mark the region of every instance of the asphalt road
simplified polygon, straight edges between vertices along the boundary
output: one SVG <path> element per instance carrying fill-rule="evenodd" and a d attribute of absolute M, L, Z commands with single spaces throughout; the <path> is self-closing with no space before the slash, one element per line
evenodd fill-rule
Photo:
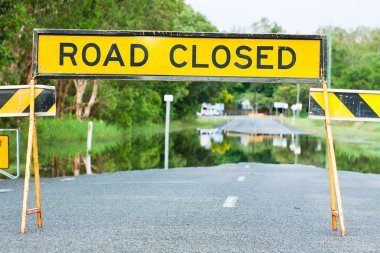
<path fill-rule="evenodd" d="M 234 119 L 222 124 L 218 128 L 224 131 L 237 132 L 235 133 L 257 134 L 302 134 L 302 131 L 290 126 L 288 126 L 270 118 L 266 117 L 243 117 L 245 118 Z"/>
<path fill-rule="evenodd" d="M 186 168 L 166 170 L 159 169 L 153 170 L 121 172 L 111 174 L 87 175 L 77 177 L 42 179 L 42 198 L 44 227 L 37 230 L 35 215 L 28 216 L 28 229 L 26 234 L 20 235 L 20 217 L 23 180 L 8 180 L 0 181 L 0 252 L 218 252 L 380 252 L 380 175 L 339 172 L 348 235 L 343 239 L 338 232 L 331 231 L 329 204 L 328 177 L 327 171 L 312 166 L 253 164 L 233 164 L 204 168 Z"/>

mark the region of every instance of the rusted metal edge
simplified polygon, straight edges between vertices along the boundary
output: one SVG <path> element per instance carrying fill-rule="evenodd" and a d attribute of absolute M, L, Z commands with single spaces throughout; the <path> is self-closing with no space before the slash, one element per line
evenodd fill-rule
<path fill-rule="evenodd" d="M 203 38 L 207 37 L 216 38 L 243 38 L 266 39 L 286 39 L 309 40 L 318 40 L 325 39 L 328 37 L 326 35 L 318 34 L 305 35 L 295 34 L 261 34 L 239 33 L 231 33 L 209 32 L 191 32 L 169 31 L 146 31 L 142 30 L 138 31 L 130 30 L 100 30 L 78 29 L 51 29 L 37 28 L 33 30 L 35 34 L 60 35 L 78 35 L 87 36 L 97 35 L 112 36 L 147 36 L 170 37 L 188 37 Z"/>
<path fill-rule="evenodd" d="M 37 208 L 32 208 L 34 209 L 29 209 L 26 211 L 26 215 L 34 214 L 39 213 L 41 213 L 41 209 Z"/>
<path fill-rule="evenodd" d="M 88 79 L 129 80 L 152 81 L 190 81 L 197 82 L 201 81 L 214 82 L 243 82 L 268 83 L 281 83 L 285 83 L 294 84 L 298 83 L 307 84 L 320 84 L 322 80 L 318 78 L 291 78 L 273 77 L 269 78 L 257 77 L 240 77 L 218 76 L 190 76 L 172 75 L 168 76 L 160 75 L 119 75 L 97 74 L 64 74 L 60 73 L 52 74 L 45 74 L 35 73 L 34 79 Z"/>

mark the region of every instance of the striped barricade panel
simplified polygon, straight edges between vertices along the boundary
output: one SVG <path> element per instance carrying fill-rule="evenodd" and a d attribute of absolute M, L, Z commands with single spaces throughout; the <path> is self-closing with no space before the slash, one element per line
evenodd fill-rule
<path fill-rule="evenodd" d="M 8 117 L 29 116 L 30 102 L 29 93 L 30 95 L 29 85 L 10 85 L 6 86 L 0 86 L 0 117 Z M 53 86 L 35 85 L 35 116 L 55 116 L 56 112 L 56 96 L 55 87 Z"/>
<path fill-rule="evenodd" d="M 364 121 L 380 121 L 380 91 L 357 90 L 335 89 L 329 89 L 328 93 L 330 116 L 332 120 Z M 320 119 L 325 119 L 325 107 L 322 89 L 311 88 L 309 94 L 309 118 Z"/>

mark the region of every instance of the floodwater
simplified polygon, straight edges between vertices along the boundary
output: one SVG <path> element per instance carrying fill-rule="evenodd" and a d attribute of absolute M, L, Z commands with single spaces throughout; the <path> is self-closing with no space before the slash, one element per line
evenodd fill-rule
<path fill-rule="evenodd" d="M 169 168 L 186 167 L 204 167 L 230 163 L 253 162 L 279 164 L 298 164 L 313 165 L 324 169 L 326 165 L 326 147 L 324 139 L 309 135 L 252 135 L 224 132 L 217 129 L 193 129 L 170 134 Z M 99 173 L 132 170 L 139 170 L 164 167 L 164 134 L 152 134 L 128 138 L 100 153 L 92 154 L 92 173 Z M 48 166 L 44 168 L 43 176 L 64 176 L 86 174 L 87 172 L 83 163 L 78 167 L 74 168 L 73 162 L 69 163 L 70 158 L 54 157 L 50 172 Z M 355 166 L 361 160 L 360 156 L 354 161 L 350 160 L 349 154 L 336 152 L 339 169 L 376 173 L 376 168 L 371 169 L 371 163 L 380 164 L 380 158 L 372 159 L 365 158 L 370 164 L 365 166 Z"/>
<path fill-rule="evenodd" d="M 230 163 L 253 162 L 279 164 L 298 164 L 313 165 L 324 169 L 326 165 L 326 147 L 324 139 L 310 135 L 251 135 L 228 132 L 223 132 L 217 129 L 194 129 L 185 131 L 170 133 L 169 168 L 188 167 L 204 167 Z M 46 156 L 40 155 L 40 161 L 41 175 L 45 177 L 70 176 L 91 173 L 100 173 L 133 170 L 140 170 L 164 167 L 164 133 L 139 135 L 135 137 L 126 137 L 121 141 L 106 145 L 99 151 L 91 154 L 91 171 L 85 166 L 87 159 L 86 154 L 79 154 L 74 156 L 50 155 Z M 341 170 L 349 170 L 368 173 L 380 173 L 380 156 L 375 154 L 353 156 L 349 153 L 343 152 L 336 148 L 337 167 Z M 102 145 L 100 142 L 93 145 Z"/>

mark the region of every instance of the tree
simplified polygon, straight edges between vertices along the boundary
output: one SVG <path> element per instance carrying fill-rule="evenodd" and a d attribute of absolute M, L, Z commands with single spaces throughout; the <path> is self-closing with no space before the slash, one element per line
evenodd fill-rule
<path fill-rule="evenodd" d="M 276 22 L 272 21 L 265 17 L 262 17 L 258 22 L 252 23 L 249 27 L 249 31 L 252 33 L 278 33 L 285 32 L 285 30 L 279 25 Z"/>
<path fill-rule="evenodd" d="M 255 22 L 250 25 L 246 27 L 234 27 L 231 32 L 242 33 L 265 34 L 268 33 L 284 33 L 285 31 L 281 26 L 274 21 L 270 21 L 267 17 L 262 17 L 259 21 Z"/>
<path fill-rule="evenodd" d="M 318 32 L 332 35 L 332 86 L 338 88 L 372 89 L 380 88 L 379 87 L 378 77 L 379 69 L 380 37 L 380 28 L 359 27 L 353 30 L 347 30 L 337 27 L 321 27 Z"/>

